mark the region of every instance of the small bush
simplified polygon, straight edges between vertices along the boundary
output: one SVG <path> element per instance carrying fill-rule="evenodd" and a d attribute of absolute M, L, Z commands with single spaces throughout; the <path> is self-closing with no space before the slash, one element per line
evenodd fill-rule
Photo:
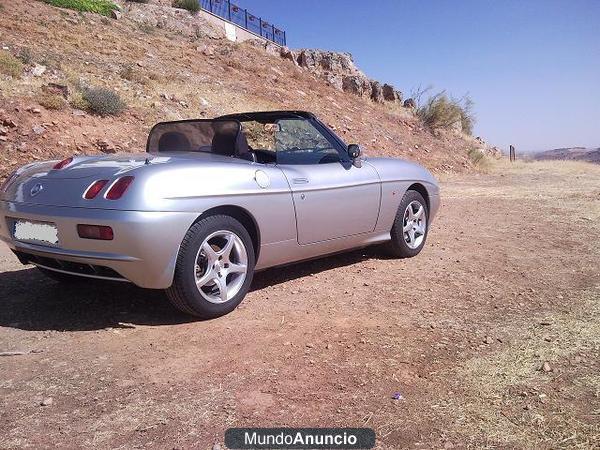
<path fill-rule="evenodd" d="M 89 106 L 87 109 L 94 113 L 102 116 L 115 115 L 119 115 L 126 107 L 125 103 L 117 93 L 109 89 L 98 87 L 93 87 L 91 88 L 87 88 L 83 90 L 82 95 L 83 99 L 88 102 Z"/>
<path fill-rule="evenodd" d="M 111 11 L 118 8 L 116 4 L 109 0 L 45 0 L 43 1 L 53 6 L 70 9 L 82 12 L 91 12 L 108 16 L 110 15 Z"/>
<path fill-rule="evenodd" d="M 488 153 L 484 149 L 473 147 L 468 150 L 467 155 L 468 158 L 474 166 L 481 170 L 486 171 L 492 167 L 493 162 Z"/>
<path fill-rule="evenodd" d="M 138 70 L 132 65 L 128 64 L 121 69 L 120 74 L 121 78 L 134 82 L 142 84 L 146 84 L 147 80 L 143 72 Z"/>
<path fill-rule="evenodd" d="M 12 78 L 17 78 L 21 76 L 23 69 L 23 65 L 21 61 L 8 52 L 0 50 L 0 73 L 14 77 Z"/>
<path fill-rule="evenodd" d="M 31 50 L 27 47 L 23 47 L 19 52 L 17 55 L 18 59 L 25 64 L 31 64 L 33 61 L 33 56 Z"/>
<path fill-rule="evenodd" d="M 84 98 L 82 93 L 80 92 L 75 92 L 71 97 L 69 102 L 72 107 L 76 109 L 83 110 L 90 110 L 90 103 Z"/>
<path fill-rule="evenodd" d="M 139 30 L 143 32 L 143 33 L 150 34 L 154 32 L 156 27 L 146 22 L 140 22 L 142 23 L 138 23 L 138 26 Z"/>
<path fill-rule="evenodd" d="M 443 91 L 432 96 L 426 101 L 424 105 L 418 107 L 417 113 L 425 125 L 433 129 L 450 129 L 459 127 L 465 133 L 471 134 L 475 120 L 472 112 L 473 102 L 467 95 L 462 99 L 456 99 L 447 95 Z"/>
<path fill-rule="evenodd" d="M 200 6 L 199 0 L 173 0 L 172 5 L 173 7 L 178 8 L 185 9 L 191 12 L 191 13 L 195 13 L 199 11 L 201 9 Z"/>
<path fill-rule="evenodd" d="M 462 131 L 467 134 L 472 135 L 473 129 L 475 122 L 475 116 L 473 112 L 473 107 L 474 103 L 470 97 L 466 96 L 463 100 L 463 104 L 460 111 L 461 119 Z"/>
<path fill-rule="evenodd" d="M 467 155 L 469 159 L 472 163 L 476 165 L 480 163 L 484 158 L 485 157 L 484 153 L 480 150 L 476 148 L 472 148 L 468 151 Z"/>
<path fill-rule="evenodd" d="M 39 97 L 38 102 L 39 104 L 47 109 L 54 110 L 60 110 L 64 109 L 65 105 L 65 101 L 63 97 L 57 94 L 44 93 Z"/>
<path fill-rule="evenodd" d="M 244 68 L 243 64 L 236 60 L 230 59 L 226 61 L 226 64 L 227 66 L 234 69 L 240 70 Z"/>

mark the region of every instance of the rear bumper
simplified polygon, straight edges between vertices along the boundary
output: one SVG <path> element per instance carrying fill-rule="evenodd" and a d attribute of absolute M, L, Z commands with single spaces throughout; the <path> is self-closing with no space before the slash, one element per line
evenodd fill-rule
<path fill-rule="evenodd" d="M 96 278 L 121 279 L 128 280 L 141 287 L 162 289 L 171 286 L 179 247 L 185 234 L 196 218 L 198 214 L 183 212 L 147 212 L 46 206 L 0 201 L 0 239 L 6 242 L 11 249 L 16 252 L 22 261 L 27 261 L 49 268 Z M 14 239 L 12 227 L 13 219 L 23 219 L 56 223 L 58 231 L 59 244 L 55 246 L 47 246 L 29 242 L 22 242 Z M 110 241 L 83 239 L 78 236 L 76 224 L 87 224 L 106 225 L 112 227 L 114 232 L 114 239 Z M 89 266 L 76 271 L 77 265 Z"/>

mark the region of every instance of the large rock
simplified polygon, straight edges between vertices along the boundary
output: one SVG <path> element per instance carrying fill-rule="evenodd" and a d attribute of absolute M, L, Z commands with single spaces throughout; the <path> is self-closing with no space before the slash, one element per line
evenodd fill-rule
<path fill-rule="evenodd" d="M 383 91 L 383 96 L 386 101 L 390 101 L 394 102 L 396 101 L 401 102 L 402 100 L 402 93 L 394 88 L 394 86 L 388 84 L 384 84 L 382 89 Z"/>
<path fill-rule="evenodd" d="M 296 65 L 298 65 L 297 58 L 297 56 L 294 51 L 291 50 L 287 47 L 281 47 L 280 50 L 280 55 L 283 59 L 288 60 L 292 62 Z"/>
<path fill-rule="evenodd" d="M 368 79 L 366 75 L 356 67 L 351 54 L 311 49 L 302 49 L 292 52 L 286 48 L 282 48 L 280 53 L 281 57 L 287 59 L 294 59 L 299 66 L 307 70 L 314 75 L 324 80 L 334 88 L 363 97 L 370 98 L 375 102 L 392 101 L 402 102 L 402 94 L 389 84 L 382 85 L 377 81 Z"/>
<path fill-rule="evenodd" d="M 325 81 L 331 86 L 338 90 L 343 91 L 343 80 L 341 75 L 332 73 L 325 73 L 324 76 Z"/>
<path fill-rule="evenodd" d="M 371 83 L 364 75 L 351 75 L 343 77 L 342 83 L 343 81 L 343 91 L 351 93 L 360 96 L 371 97 L 372 90 Z"/>
<path fill-rule="evenodd" d="M 351 54 L 347 53 L 342 53 L 312 49 L 300 49 L 298 53 L 297 61 L 300 66 L 309 69 L 312 73 L 321 74 L 327 72 L 334 72 L 341 75 L 360 74 L 364 75 L 354 64 Z"/>
<path fill-rule="evenodd" d="M 384 99 L 385 99 L 383 89 L 381 85 L 378 81 L 372 80 L 371 83 L 371 99 L 376 102 L 379 103 L 383 103 Z"/>

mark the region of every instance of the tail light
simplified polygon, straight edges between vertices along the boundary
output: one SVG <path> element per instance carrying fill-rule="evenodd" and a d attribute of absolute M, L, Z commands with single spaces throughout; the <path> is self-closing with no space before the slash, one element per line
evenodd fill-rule
<path fill-rule="evenodd" d="M 62 169 L 72 163 L 73 159 L 73 157 L 69 157 L 55 164 L 53 167 L 54 170 L 58 170 Z"/>
<path fill-rule="evenodd" d="M 95 225 L 83 224 L 78 224 L 77 229 L 79 237 L 86 239 L 107 240 L 113 240 L 114 234 L 112 228 L 108 226 Z"/>
<path fill-rule="evenodd" d="M 94 199 L 98 194 L 104 187 L 108 182 L 108 180 L 98 180 L 91 184 L 85 192 L 84 194 L 84 198 L 87 199 Z"/>
<path fill-rule="evenodd" d="M 118 179 L 109 189 L 105 196 L 107 199 L 114 200 L 120 199 L 124 194 L 131 183 L 133 182 L 134 178 L 133 176 L 126 176 Z"/>

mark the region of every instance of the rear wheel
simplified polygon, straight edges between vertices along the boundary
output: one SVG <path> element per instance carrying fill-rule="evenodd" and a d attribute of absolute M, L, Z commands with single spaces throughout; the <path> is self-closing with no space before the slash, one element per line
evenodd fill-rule
<path fill-rule="evenodd" d="M 427 237 L 428 227 L 428 211 L 426 202 L 419 192 L 412 190 L 408 190 L 405 194 L 399 207 L 397 213 L 394 223 L 391 230 L 391 240 L 387 246 L 390 253 L 394 256 L 401 258 L 406 258 L 416 256 L 423 249 Z"/>
<path fill-rule="evenodd" d="M 254 250 L 250 236 L 242 224 L 230 216 L 216 215 L 201 220 L 192 226 L 184 238 L 178 255 L 172 287 L 166 290 L 168 297 L 175 307 L 188 314 L 207 319 L 221 316 L 230 312 L 242 301 L 249 289 L 252 280 L 255 261 Z"/>

